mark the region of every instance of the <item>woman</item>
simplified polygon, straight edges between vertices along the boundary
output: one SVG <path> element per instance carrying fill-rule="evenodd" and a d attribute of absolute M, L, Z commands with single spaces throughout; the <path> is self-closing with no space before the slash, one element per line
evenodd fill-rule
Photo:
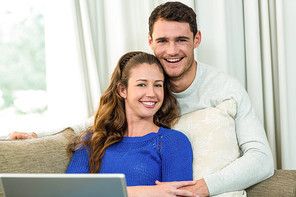
<path fill-rule="evenodd" d="M 127 186 L 141 186 L 139 187 L 128 187 L 128 191 L 129 195 L 136 195 L 142 192 L 153 191 L 169 186 L 165 184 L 160 184 L 156 186 L 147 186 L 150 185 L 155 185 L 155 181 L 169 182 L 172 181 L 187 181 L 192 180 L 192 152 L 190 142 L 184 134 L 169 128 L 174 124 L 178 117 L 178 104 L 175 98 L 171 93 L 168 80 L 164 73 L 162 66 L 155 56 L 142 52 L 129 52 L 121 57 L 112 75 L 110 84 L 101 97 L 99 108 L 95 116 L 94 126 L 90 128 L 74 141 L 70 148 L 74 153 L 71 162 L 66 173 L 125 173 Z M 194 182 L 189 182 L 180 183 L 173 188 L 176 193 L 173 195 L 181 195 L 192 196 L 192 193 L 178 189 L 179 187 L 187 185 L 194 184 Z"/>

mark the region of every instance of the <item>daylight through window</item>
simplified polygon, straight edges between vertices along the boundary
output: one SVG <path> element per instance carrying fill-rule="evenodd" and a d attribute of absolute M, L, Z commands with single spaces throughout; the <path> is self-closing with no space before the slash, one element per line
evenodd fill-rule
<path fill-rule="evenodd" d="M 5 1 L 1 0 L 0 3 L 0 86 L 0 136 L 6 135 L 7 133 L 19 128 L 25 129 L 30 126 L 25 124 L 33 118 L 36 123 L 45 114 L 47 109 L 46 82 L 45 48 L 44 33 L 44 13 L 42 1 L 32 0 L 19 1 L 15 0 Z"/>

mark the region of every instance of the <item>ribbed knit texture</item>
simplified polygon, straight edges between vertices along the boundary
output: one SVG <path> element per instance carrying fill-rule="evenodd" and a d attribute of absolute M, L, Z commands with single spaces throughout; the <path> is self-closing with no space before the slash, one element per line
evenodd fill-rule
<path fill-rule="evenodd" d="M 167 129 L 160 127 L 158 133 L 151 133 L 141 137 L 125 137 L 119 142 L 107 148 L 106 152 L 102 160 L 102 166 L 99 173 L 125 173 L 127 186 L 146 185 L 154 185 L 156 180 L 164 182 L 171 181 L 179 181 L 192 180 L 192 152 L 191 145 L 187 137 L 182 133 L 171 129 Z M 81 148 L 74 153 L 72 160 L 68 168 L 67 173 L 89 173 L 89 162 L 88 164 L 89 157 L 85 148 Z"/>

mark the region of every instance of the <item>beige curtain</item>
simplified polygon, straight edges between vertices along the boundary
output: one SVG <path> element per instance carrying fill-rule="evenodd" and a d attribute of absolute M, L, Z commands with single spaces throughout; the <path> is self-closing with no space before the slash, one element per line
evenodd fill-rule
<path fill-rule="evenodd" d="M 105 46 L 104 40 L 102 39 L 105 35 L 100 34 L 104 28 L 104 24 L 101 19 L 101 17 L 97 17 L 97 13 L 103 10 L 102 8 L 103 3 L 99 1 L 94 1 L 77 0 L 73 1 L 75 10 L 74 11 L 76 18 L 76 24 L 77 40 L 78 48 L 81 62 L 81 67 L 83 75 L 85 91 L 86 95 L 87 103 L 88 115 L 90 116 L 94 114 L 98 104 L 101 92 L 101 88 L 99 78 L 104 78 L 103 72 L 106 66 L 104 58 L 105 54 L 104 50 Z M 99 62 L 103 65 L 99 73 Z M 101 38 L 100 42 L 97 41 Z M 102 43 L 99 46 L 98 43 Z"/>
<path fill-rule="evenodd" d="M 184 3 L 190 6 L 197 12 L 198 26 L 202 33 L 202 42 L 196 51 L 196 58 L 200 61 L 207 63 L 223 70 L 238 79 L 247 90 L 258 116 L 265 128 L 275 160 L 276 168 L 291 169 L 296 169 L 296 146 L 294 142 L 296 138 L 296 108 L 294 100 L 296 100 L 296 80 L 294 76 L 296 72 L 296 36 L 296 29 L 295 25 L 296 17 L 296 0 L 247 0 L 243 1 L 231 0 L 183 0 Z M 148 17 L 155 6 L 166 1 L 148 0 L 74 0 L 77 36 L 79 43 L 79 54 L 81 58 L 81 64 L 84 75 L 84 83 L 86 87 L 89 106 L 89 111 L 94 107 L 101 91 L 105 89 L 109 81 L 110 76 L 120 56 L 124 53 L 131 50 L 140 50 L 152 53 L 147 41 L 148 31 Z"/>

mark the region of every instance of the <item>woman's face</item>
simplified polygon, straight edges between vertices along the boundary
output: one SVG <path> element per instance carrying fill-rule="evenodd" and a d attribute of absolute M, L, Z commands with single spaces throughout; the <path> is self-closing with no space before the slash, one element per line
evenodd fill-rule
<path fill-rule="evenodd" d="M 135 120 L 138 119 L 153 119 L 154 114 L 159 110 L 162 105 L 164 97 L 164 91 L 163 86 L 164 80 L 164 76 L 162 72 L 156 64 L 151 65 L 147 63 L 143 63 L 134 67 L 130 71 L 130 77 L 128 80 L 128 85 L 127 89 L 123 88 L 120 90 L 120 94 L 125 100 L 125 106 L 126 114 L 127 118 L 131 118 Z"/>

